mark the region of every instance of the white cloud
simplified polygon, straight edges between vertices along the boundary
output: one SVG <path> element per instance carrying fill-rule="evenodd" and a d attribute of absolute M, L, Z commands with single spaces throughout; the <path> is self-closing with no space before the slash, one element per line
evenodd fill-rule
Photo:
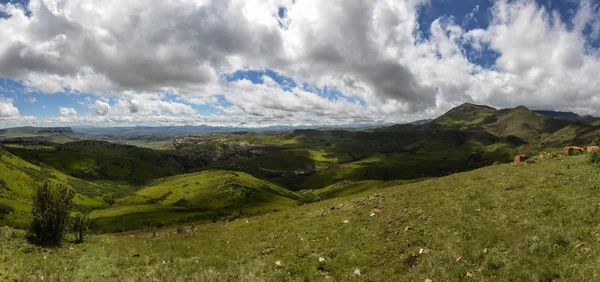
<path fill-rule="evenodd" d="M 72 117 L 77 116 L 77 111 L 73 108 L 69 108 L 59 107 L 59 111 L 62 116 L 68 117 Z"/>
<path fill-rule="evenodd" d="M 0 98 L 0 119 L 11 118 L 18 117 L 19 115 L 19 111 L 12 103 L 12 99 Z"/>
<path fill-rule="evenodd" d="M 24 102 L 30 103 L 34 103 L 38 100 L 37 99 L 36 97 L 28 97 L 24 99 L 26 101 Z"/>
<path fill-rule="evenodd" d="M 107 115 L 112 109 L 112 108 L 109 103 L 103 101 L 97 100 L 96 100 L 94 104 L 95 110 L 96 108 L 96 113 L 102 115 Z"/>
<path fill-rule="evenodd" d="M 418 24 L 419 12 L 428 9 L 426 0 L 392 1 L 333 0 L 329 1 L 250 0 L 156 1 L 149 5 L 147 1 L 31 0 L 28 7 L 31 17 L 13 4 L 0 4 L 0 10 L 12 16 L 0 23 L 0 76 L 22 81 L 29 90 L 47 93 L 62 92 L 96 94 L 95 103 L 87 102 L 88 106 L 99 115 L 91 118 L 72 115 L 51 119 L 39 119 L 35 122 L 141 122 L 231 122 L 235 119 L 252 124 L 313 122 L 315 116 L 324 123 L 399 122 L 432 117 L 466 101 L 511 108 L 520 104 L 539 109 L 573 110 L 583 114 L 600 115 L 600 51 L 589 42 L 600 38 L 600 6 L 590 1 L 580 1 L 567 21 L 533 1 L 495 1 L 491 10 L 489 27 L 472 30 L 464 30 L 482 9 L 473 4 L 473 10 L 456 24 L 451 16 L 436 19 L 426 31 Z M 299 86 L 284 89 L 267 76 L 264 85 L 254 84 L 247 80 L 227 81 L 226 75 L 249 69 L 257 70 L 270 69 L 293 79 Z M 210 106 L 218 110 L 220 117 L 198 116 L 192 105 Z M 486 59 L 484 52 L 496 52 L 499 58 L 487 68 L 473 63 L 477 59 Z M 326 88 L 340 91 L 340 97 L 325 97 L 308 88 Z M 285 18 L 278 18 L 279 7 L 286 8 Z"/>

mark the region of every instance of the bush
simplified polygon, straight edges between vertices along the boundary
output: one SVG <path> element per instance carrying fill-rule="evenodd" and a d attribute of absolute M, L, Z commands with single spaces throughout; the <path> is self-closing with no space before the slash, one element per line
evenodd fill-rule
<path fill-rule="evenodd" d="M 319 196 L 317 196 L 310 191 L 303 191 L 299 193 L 302 198 L 296 202 L 298 203 L 296 204 L 300 205 L 317 202 L 321 200 Z"/>
<path fill-rule="evenodd" d="M 75 234 L 76 240 L 77 243 L 81 243 L 85 240 L 84 239 L 85 234 L 89 231 L 90 226 L 90 222 L 87 216 L 88 215 L 80 214 L 82 213 L 78 213 L 72 218 L 71 223 L 71 232 Z"/>
<path fill-rule="evenodd" d="M 9 213 L 14 212 L 14 209 L 12 207 L 1 204 L 0 205 L 0 219 L 1 219 L 6 215 L 11 214 Z"/>
<path fill-rule="evenodd" d="M 74 191 L 69 189 L 62 184 L 52 188 L 47 182 L 35 189 L 33 197 L 33 206 L 32 210 L 33 220 L 28 230 L 31 241 L 39 245 L 48 246 L 57 246 L 62 242 L 67 227 L 67 223 L 70 211 L 73 205 L 72 200 L 74 196 Z"/>
<path fill-rule="evenodd" d="M 600 165 L 600 153 L 598 151 L 594 151 L 589 154 L 588 160 L 591 164 Z"/>
<path fill-rule="evenodd" d="M 116 198 L 117 198 L 113 193 L 109 193 L 104 195 L 103 195 L 102 199 L 108 204 L 111 206 L 116 202 Z"/>
<path fill-rule="evenodd" d="M 241 217 L 241 213 L 237 211 L 235 211 L 230 214 L 222 219 L 225 223 L 233 221 Z"/>

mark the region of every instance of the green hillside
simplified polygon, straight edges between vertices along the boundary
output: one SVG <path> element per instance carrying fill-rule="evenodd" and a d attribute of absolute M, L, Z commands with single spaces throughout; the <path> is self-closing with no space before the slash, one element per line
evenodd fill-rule
<path fill-rule="evenodd" d="M 173 156 L 161 151 L 126 145 L 118 145 L 103 141 L 79 141 L 62 144 L 49 143 L 46 147 L 42 148 L 22 146 L 8 146 L 7 150 L 31 163 L 46 167 L 51 167 L 72 176 L 89 180 L 108 180 L 123 181 L 135 184 L 144 183 L 151 179 L 182 173 L 183 169 Z"/>
<path fill-rule="evenodd" d="M 11 154 L 0 147 L 0 226 L 8 225 L 22 228 L 26 226 L 30 220 L 31 204 L 31 198 L 35 187 L 46 181 L 64 184 L 75 189 L 77 193 L 74 199 L 77 209 L 84 211 L 96 208 L 106 207 L 106 203 L 100 198 L 103 194 L 112 191 L 115 187 L 108 187 L 74 178 L 52 169 L 44 168 L 33 165 Z"/>
<path fill-rule="evenodd" d="M 468 281 L 590 281 L 599 275 L 597 262 L 600 258 L 598 219 L 600 211 L 600 168 L 589 164 L 586 156 L 533 160 L 527 165 L 495 165 L 471 171 L 404 185 L 380 188 L 377 182 L 372 182 L 372 188 L 354 196 L 337 198 L 265 215 L 237 220 L 226 224 L 204 224 L 191 229 L 188 224 L 179 233 L 172 229 L 153 229 L 118 235 L 93 235 L 87 243 L 46 251 L 26 243 L 18 230 L 14 239 L 10 229 L 2 229 L 0 236 L 0 260 L 10 271 L 0 270 L 2 279 L 32 280 L 41 277 L 51 280 L 135 280 L 144 279 L 167 280 L 306 281 L 343 280 L 378 281 Z"/>
<path fill-rule="evenodd" d="M 222 171 L 204 171 L 202 172 L 175 176 L 155 181 L 147 186 L 131 195 L 118 199 L 113 207 L 93 211 L 90 216 L 95 222 L 95 229 L 101 231 L 127 230 L 180 222 L 188 222 L 192 220 L 219 220 L 233 213 L 246 214 L 259 214 L 296 207 L 302 197 L 295 193 L 242 172 Z"/>
<path fill-rule="evenodd" d="M 515 137 L 526 143 L 534 143 L 538 142 L 564 127 L 570 125 L 577 124 L 574 122 L 563 120 L 548 118 L 538 113 L 531 111 L 523 106 L 512 109 L 505 109 L 497 110 L 487 106 L 482 106 L 467 103 L 453 109 L 431 122 L 428 126 L 432 126 L 436 125 L 448 128 L 458 128 L 464 130 L 472 130 L 478 128 L 483 129 L 497 136 L 504 137 Z"/>

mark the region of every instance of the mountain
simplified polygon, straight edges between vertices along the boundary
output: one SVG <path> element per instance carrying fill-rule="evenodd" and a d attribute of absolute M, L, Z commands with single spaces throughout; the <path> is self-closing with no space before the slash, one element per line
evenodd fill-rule
<path fill-rule="evenodd" d="M 82 138 L 69 127 L 18 127 L 16 128 L 12 128 L 0 129 L 0 142 L 5 143 L 16 143 L 24 141 L 42 141 L 60 143 L 74 141 Z"/>
<path fill-rule="evenodd" d="M 106 274 L 107 264 L 121 280 L 151 279 L 162 280 L 256 280 L 275 281 L 366 280 L 451 281 L 465 279 L 487 280 L 493 277 L 514 281 L 585 281 L 594 276 L 600 247 L 597 219 L 600 174 L 590 155 L 559 157 L 564 145 L 588 146 L 600 136 L 600 125 L 550 118 L 521 106 L 513 109 L 497 109 L 480 105 L 462 104 L 429 123 L 419 125 L 403 124 L 362 130 L 322 129 L 298 129 L 280 132 L 247 132 L 194 135 L 175 139 L 171 150 L 155 150 L 94 140 L 59 143 L 37 140 L 26 140 L 0 145 L 0 224 L 24 229 L 31 218 L 31 198 L 34 188 L 45 181 L 66 185 L 76 191 L 76 210 L 88 213 L 95 233 L 129 231 L 124 234 L 95 234 L 86 242 L 48 250 L 27 244 L 24 231 L 0 227 L 0 259 L 7 267 L 0 270 L 0 280 L 33 280 L 43 276 L 47 280 L 89 280 Z M 506 164 L 518 153 L 530 155 L 529 165 Z M 551 152 L 552 158 L 536 158 L 540 152 Z M 43 134 L 62 134 L 60 128 Z M 32 268 L 45 270 L 32 273 Z"/>
<path fill-rule="evenodd" d="M 551 111 L 545 110 L 535 110 L 534 112 L 538 113 L 550 118 L 565 120 L 572 121 L 577 121 L 588 124 L 593 123 L 597 121 L 600 121 L 600 117 L 596 117 L 589 115 L 585 115 L 583 116 L 570 112 Z"/>
<path fill-rule="evenodd" d="M 79 185 L 88 196 L 111 206 L 94 212 L 97 220 L 104 230 L 127 229 L 126 225 L 138 222 L 135 228 L 167 222 L 168 215 L 178 214 L 178 221 L 205 218 L 219 205 L 201 206 L 197 204 L 215 201 L 228 209 L 235 207 L 226 203 L 230 193 L 235 202 L 243 202 L 248 197 L 253 198 L 262 205 L 270 205 L 270 196 L 277 203 L 294 201 L 307 202 L 360 192 L 377 183 L 392 181 L 410 181 L 467 171 L 497 163 L 511 162 L 515 154 L 537 155 L 541 152 L 559 153 L 565 145 L 587 146 L 600 137 L 600 126 L 549 118 L 521 106 L 513 109 L 500 109 L 467 103 L 453 109 L 433 121 L 420 125 L 404 124 L 361 130 L 331 129 L 299 129 L 277 132 L 252 132 L 214 133 L 182 137 L 164 141 L 172 144 L 168 150 L 156 150 L 101 141 L 78 141 L 61 144 L 43 141 L 22 141 L 4 144 L 6 152 L 15 158 L 40 170 L 48 170 L 70 179 L 70 185 Z M 230 179 L 222 183 L 215 180 L 217 190 L 203 186 L 201 178 L 216 176 L 220 179 Z M 181 177 L 185 177 L 186 187 L 177 188 L 176 181 L 160 180 Z M 258 187 L 268 192 L 248 193 L 247 187 Z M 282 189 L 294 195 L 267 196 Z M 149 196 L 136 191 L 161 191 Z M 153 220 L 138 220 L 145 215 L 152 215 Z M 92 190 L 87 183 L 101 185 Z M 235 194 L 244 191 L 239 199 Z M 40 130 L 29 129 L 35 133 Z"/>
<path fill-rule="evenodd" d="M 432 119 L 421 119 L 423 120 L 418 120 L 411 122 L 407 123 L 409 124 L 414 125 L 420 125 L 428 123 L 432 121 Z"/>

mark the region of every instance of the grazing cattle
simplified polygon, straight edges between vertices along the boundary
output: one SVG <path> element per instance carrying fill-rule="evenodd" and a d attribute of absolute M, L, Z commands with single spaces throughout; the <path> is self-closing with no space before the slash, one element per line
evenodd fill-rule
<path fill-rule="evenodd" d="M 569 147 L 565 147 L 563 151 L 564 155 L 567 156 L 573 155 L 573 152 L 576 151 L 584 152 L 584 149 L 580 147 L 574 146 L 567 146 Z"/>
<path fill-rule="evenodd" d="M 599 146 L 588 146 L 587 148 L 587 152 L 590 153 L 594 151 L 599 150 L 600 148 Z"/>
<path fill-rule="evenodd" d="M 516 155 L 514 159 L 514 164 L 518 164 L 526 160 L 527 158 L 527 156 L 525 155 Z"/>
<path fill-rule="evenodd" d="M 541 159 L 545 158 L 544 157 L 544 154 L 540 154 L 539 157 Z"/>
<path fill-rule="evenodd" d="M 549 153 L 547 153 L 546 156 L 546 158 L 550 158 L 553 156 Z"/>

